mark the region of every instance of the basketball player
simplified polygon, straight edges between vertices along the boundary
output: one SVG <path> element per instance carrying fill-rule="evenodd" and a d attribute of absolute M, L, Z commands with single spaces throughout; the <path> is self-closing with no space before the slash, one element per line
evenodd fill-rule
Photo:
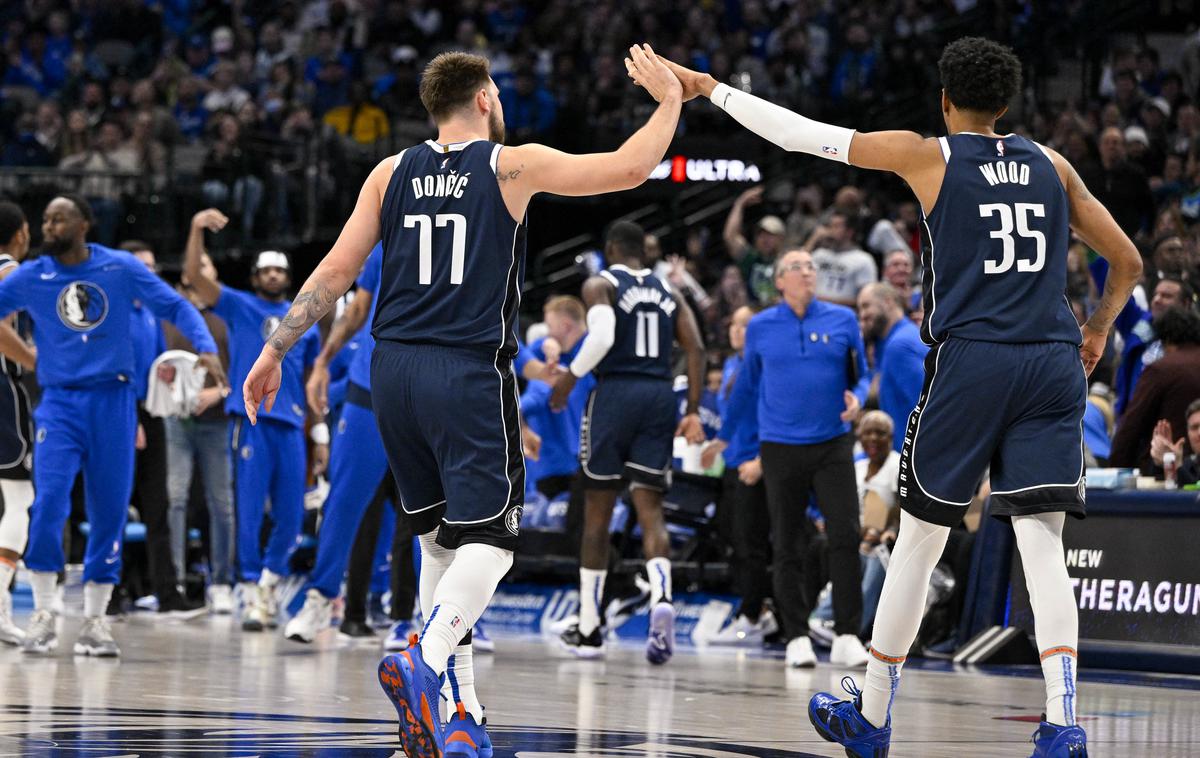
<path fill-rule="evenodd" d="M 595 370 L 598 381 L 589 398 L 580 431 L 580 457 L 585 485 L 585 516 L 581 550 L 579 623 L 562 633 L 561 644 L 578 657 L 593 658 L 604 654 L 600 609 L 609 558 L 609 530 L 616 498 L 627 482 L 643 535 L 643 549 L 650 586 L 650 618 L 646 657 L 653 665 L 667 662 L 674 650 L 674 612 L 671 589 L 670 545 L 662 510 L 663 493 L 669 488 L 674 436 L 686 436 L 692 444 L 705 441 L 698 410 L 704 387 L 705 363 L 702 340 L 694 316 L 683 298 L 642 264 L 645 233 L 638 224 L 619 220 L 609 229 L 604 253 L 610 268 L 585 281 L 582 293 L 587 309 L 588 332 L 568 370 L 556 379 L 550 407 L 561 411 L 577 380 Z M 687 353 L 688 387 L 686 412 L 677 425 L 670 350 L 676 339 Z"/>
<path fill-rule="evenodd" d="M 0 643 L 19 646 L 24 639 L 24 631 L 12 621 L 10 588 L 28 537 L 29 509 L 35 498 L 30 474 L 33 435 L 30 400 L 24 384 L 25 369 L 33 369 L 36 356 L 18 336 L 16 349 L 26 351 L 19 360 L 0 354 L 0 492 L 3 496 L 3 514 L 0 518 Z M 20 206 L 10 202 L 0 202 L 0 281 L 15 272 L 28 253 L 30 238 L 28 223 Z M 28 327 L 14 317 L 5 326 Z M 21 332 L 28 333 L 28 328 L 22 328 Z"/>
<path fill-rule="evenodd" d="M 510 567 L 519 529 L 525 483 L 516 384 L 510 364 L 517 345 L 514 330 L 524 268 L 526 208 L 537 192 L 583 196 L 640 186 L 661 159 L 674 133 L 680 106 L 679 84 L 648 48 L 633 47 L 626 68 L 639 73 L 659 105 L 646 124 L 614 152 L 574 156 L 535 143 L 503 148 L 503 113 L 487 59 L 463 53 L 443 53 L 432 60 L 423 73 L 419 95 L 438 127 L 438 136 L 379 163 L 366 180 L 354 211 L 333 248 L 314 272 L 243 385 L 246 411 L 252 422 L 264 397 L 268 411 L 275 405 L 282 359 L 301 336 L 346 291 L 373 245 L 382 238 L 385 257 L 373 333 L 377 341 L 372 361 L 372 376 L 374 408 L 405 511 L 418 520 L 422 557 L 420 596 L 430 607 L 419 643 L 380 662 L 378 679 L 400 715 L 400 734 L 405 752 L 412 758 L 439 756 L 444 751 L 473 756 L 490 752 L 478 704 L 455 702 L 445 738 L 438 710 L 439 678 L 451 667 L 461 683 L 465 671 L 448 664 L 465 634 L 482 614 L 500 580 Z"/>
<path fill-rule="evenodd" d="M 274 591 L 281 578 L 288 575 L 290 558 L 298 545 L 303 518 L 307 451 L 304 436 L 306 416 L 304 377 L 320 349 L 318 332 L 309 333 L 302 341 L 302 350 L 290 357 L 279 403 L 264 415 L 264 425 L 246 425 L 243 405 L 235 394 L 226 400 L 226 410 L 230 415 L 230 448 L 235 452 L 233 461 L 238 565 L 245 608 L 242 619 L 243 631 L 259 631 L 275 626 L 278 609 Z M 196 299 L 212 309 L 228 326 L 231 373 L 235 382 L 246 376 L 266 339 L 289 310 L 290 262 L 283 252 L 263 251 L 257 255 L 251 280 L 254 293 L 223 286 L 201 262 L 205 253 L 203 231 L 219 231 L 228 221 L 217 209 L 206 209 L 194 215 L 185 251 L 184 270 Z M 328 460 L 329 429 L 324 423 L 316 423 L 310 432 L 317 461 Z M 260 543 L 266 500 L 270 496 L 272 529 L 264 554 Z"/>
<path fill-rule="evenodd" d="M 994 126 L 1020 88 L 1021 64 L 1009 48 L 982 38 L 964 38 L 947 45 L 939 62 L 943 87 L 941 103 L 948 136 L 928 139 L 904 130 L 866 133 L 819 123 L 670 63 L 689 96 L 705 95 L 748 129 L 785 148 L 869 169 L 892 171 L 907 182 L 923 209 L 924 341 L 930 345 L 923 391 L 907 422 L 900 472 L 902 519 L 877 613 L 864 691 L 849 684 L 850 701 L 821 692 L 809 703 L 810 720 L 825 739 L 844 745 L 850 756 L 886 757 L 891 733 L 890 711 L 904 659 L 918 631 L 930 575 L 943 550 L 951 527 L 959 522 L 990 463 L 993 515 L 1012 520 L 1036 616 L 1035 632 L 1046 683 L 1046 714 L 1035 735 L 1035 756 L 1086 757 L 1086 735 L 1075 719 L 1077 612 L 1060 539 L 1066 514 L 1083 517 L 1085 488 L 1081 426 L 1089 374 L 1103 352 L 1109 329 L 1138 281 L 1142 266 L 1137 250 L 1060 154 L 1015 134 L 998 135 Z M 1072 230 L 1113 267 L 1096 312 L 1079 328 L 1065 298 L 1067 249 Z"/>
<path fill-rule="evenodd" d="M 57 616 L 53 609 L 57 574 L 64 566 L 62 533 L 70 510 L 70 493 L 77 474 L 83 470 L 90 531 L 84 563 L 84 623 L 73 650 L 77 655 L 116 656 L 120 653 L 104 615 L 114 585 L 119 580 L 124 529 L 132 484 L 136 428 L 135 357 L 130 335 L 135 301 L 139 301 L 158 317 L 173 322 L 200 350 L 200 365 L 224 382 L 215 344 L 196 309 L 130 254 L 85 242 L 94 219 L 89 205 L 81 198 L 60 194 L 44 210 L 43 232 L 45 255 L 13 272 L 0 285 L 0 317 L 22 308 L 33 321 L 42 399 L 34 415 L 36 427 L 34 458 L 35 499 L 25 562 L 31 572 L 35 609 L 23 644 L 26 653 L 48 653 L 57 647 Z"/>

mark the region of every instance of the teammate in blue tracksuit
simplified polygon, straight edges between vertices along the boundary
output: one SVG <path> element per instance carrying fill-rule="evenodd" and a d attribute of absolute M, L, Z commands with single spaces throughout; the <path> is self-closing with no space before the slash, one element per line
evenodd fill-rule
<path fill-rule="evenodd" d="M 241 398 L 231 395 L 225 407 L 231 417 L 230 446 L 234 458 L 238 559 L 244 601 L 248 600 L 242 623 L 244 631 L 259 631 L 274 624 L 277 607 L 273 592 L 280 578 L 288 574 L 290 557 L 298 545 L 303 517 L 307 451 L 304 436 L 306 405 L 304 390 L 305 371 L 312 365 L 320 348 L 318 333 L 311 332 L 286 362 L 278 399 L 272 410 L 263 414 L 257 427 L 247 423 Z M 290 264 L 286 255 L 271 250 L 258 253 L 252 278 L 253 294 L 225 286 L 206 274 L 200 263 L 204 253 L 203 232 L 222 229 L 228 219 L 218 211 L 210 208 L 197 214 L 193 219 L 185 255 L 185 271 L 197 296 L 228 324 L 231 374 L 238 383 L 242 382 L 269 335 L 287 314 L 291 304 L 285 296 L 290 283 Z M 328 429 L 318 426 L 313 431 L 315 472 L 320 474 L 328 455 Z M 264 553 L 259 543 L 268 495 L 271 503 L 272 530 Z"/>
<path fill-rule="evenodd" d="M 307 387 L 311 405 L 327 405 L 329 389 L 329 364 L 353 334 L 360 342 L 350 363 L 344 404 L 334 431 L 330 465 L 330 490 L 323 507 L 323 518 L 318 536 L 317 560 L 307 586 L 304 606 L 285 628 L 287 638 L 300 642 L 311 642 L 317 633 L 329 625 L 332 602 L 339 594 L 353 544 L 364 514 L 379 489 L 385 482 L 391 488 L 386 455 L 371 405 L 370 361 L 375 342 L 370 333 L 382 268 L 382 245 L 375 245 L 357 280 L 357 295 L 333 329 L 315 364 Z"/>
<path fill-rule="evenodd" d="M 864 286 L 858 297 L 858 315 L 865 341 L 874 342 L 875 373 L 878 377 L 878 399 L 880 410 L 886 412 L 897 427 L 905 426 L 910 413 L 916 407 L 924 381 L 924 361 L 930 349 L 921 341 L 919 328 L 905 315 L 903 297 L 889 284 L 882 282 Z M 895 435 L 894 448 L 898 453 L 903 443 L 903 435 Z"/>
<path fill-rule="evenodd" d="M 35 414 L 34 480 L 36 493 L 25 561 L 32 574 L 35 609 L 25 641 L 26 652 L 45 653 L 57 647 L 54 602 L 56 575 L 63 567 L 62 533 L 70 508 L 70 494 L 76 475 L 83 470 L 90 531 L 84 565 L 85 624 L 75 645 L 75 653 L 110 656 L 120 654 L 103 615 L 113 588 L 120 576 L 123 534 L 132 481 L 136 424 L 135 354 L 130 335 L 136 299 L 158 316 L 172 322 L 196 344 L 204 368 L 224 380 L 214 343 L 197 310 L 129 254 L 84 241 L 94 219 L 89 204 L 74 196 L 57 196 L 44 211 L 43 231 L 45 255 L 23 266 L 0 283 L 0 317 L 22 308 L 33 319 L 42 401 Z"/>

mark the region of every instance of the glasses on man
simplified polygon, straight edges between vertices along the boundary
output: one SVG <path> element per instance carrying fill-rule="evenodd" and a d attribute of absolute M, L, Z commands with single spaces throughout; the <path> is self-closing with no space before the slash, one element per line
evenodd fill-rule
<path fill-rule="evenodd" d="M 816 269 L 815 265 L 810 262 L 795 262 L 784 266 L 781 269 L 783 273 L 792 272 L 802 272 L 815 271 Z"/>

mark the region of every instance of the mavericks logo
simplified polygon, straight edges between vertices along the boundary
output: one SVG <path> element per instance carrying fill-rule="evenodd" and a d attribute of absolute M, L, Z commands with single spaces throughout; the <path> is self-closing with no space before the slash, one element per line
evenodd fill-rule
<path fill-rule="evenodd" d="M 523 507 L 522 505 L 516 505 L 509 510 L 505 517 L 505 524 L 507 529 L 514 535 L 519 535 L 519 531 Z"/>
<path fill-rule="evenodd" d="M 268 341 L 270 337 L 281 322 L 282 318 L 275 316 L 268 316 L 262 323 L 261 330 L 261 335 L 264 342 Z"/>
<path fill-rule="evenodd" d="M 57 312 L 64 325 L 75 331 L 84 332 L 92 330 L 104 321 L 108 312 L 108 301 L 105 292 L 96 284 L 84 281 L 76 281 L 69 284 L 60 291 L 57 300 Z"/>

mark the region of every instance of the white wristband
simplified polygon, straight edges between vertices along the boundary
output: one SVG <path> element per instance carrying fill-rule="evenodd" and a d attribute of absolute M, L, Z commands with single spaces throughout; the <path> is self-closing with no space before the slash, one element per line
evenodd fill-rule
<path fill-rule="evenodd" d="M 801 152 L 848 164 L 848 155 L 854 130 L 812 120 L 753 95 L 732 88 L 722 83 L 715 86 L 710 96 L 711 101 L 752 132 L 788 151 Z"/>
<path fill-rule="evenodd" d="M 322 422 L 314 424 L 310 430 L 310 438 L 316 445 L 329 445 L 331 440 L 330 430 L 327 423 Z"/>

